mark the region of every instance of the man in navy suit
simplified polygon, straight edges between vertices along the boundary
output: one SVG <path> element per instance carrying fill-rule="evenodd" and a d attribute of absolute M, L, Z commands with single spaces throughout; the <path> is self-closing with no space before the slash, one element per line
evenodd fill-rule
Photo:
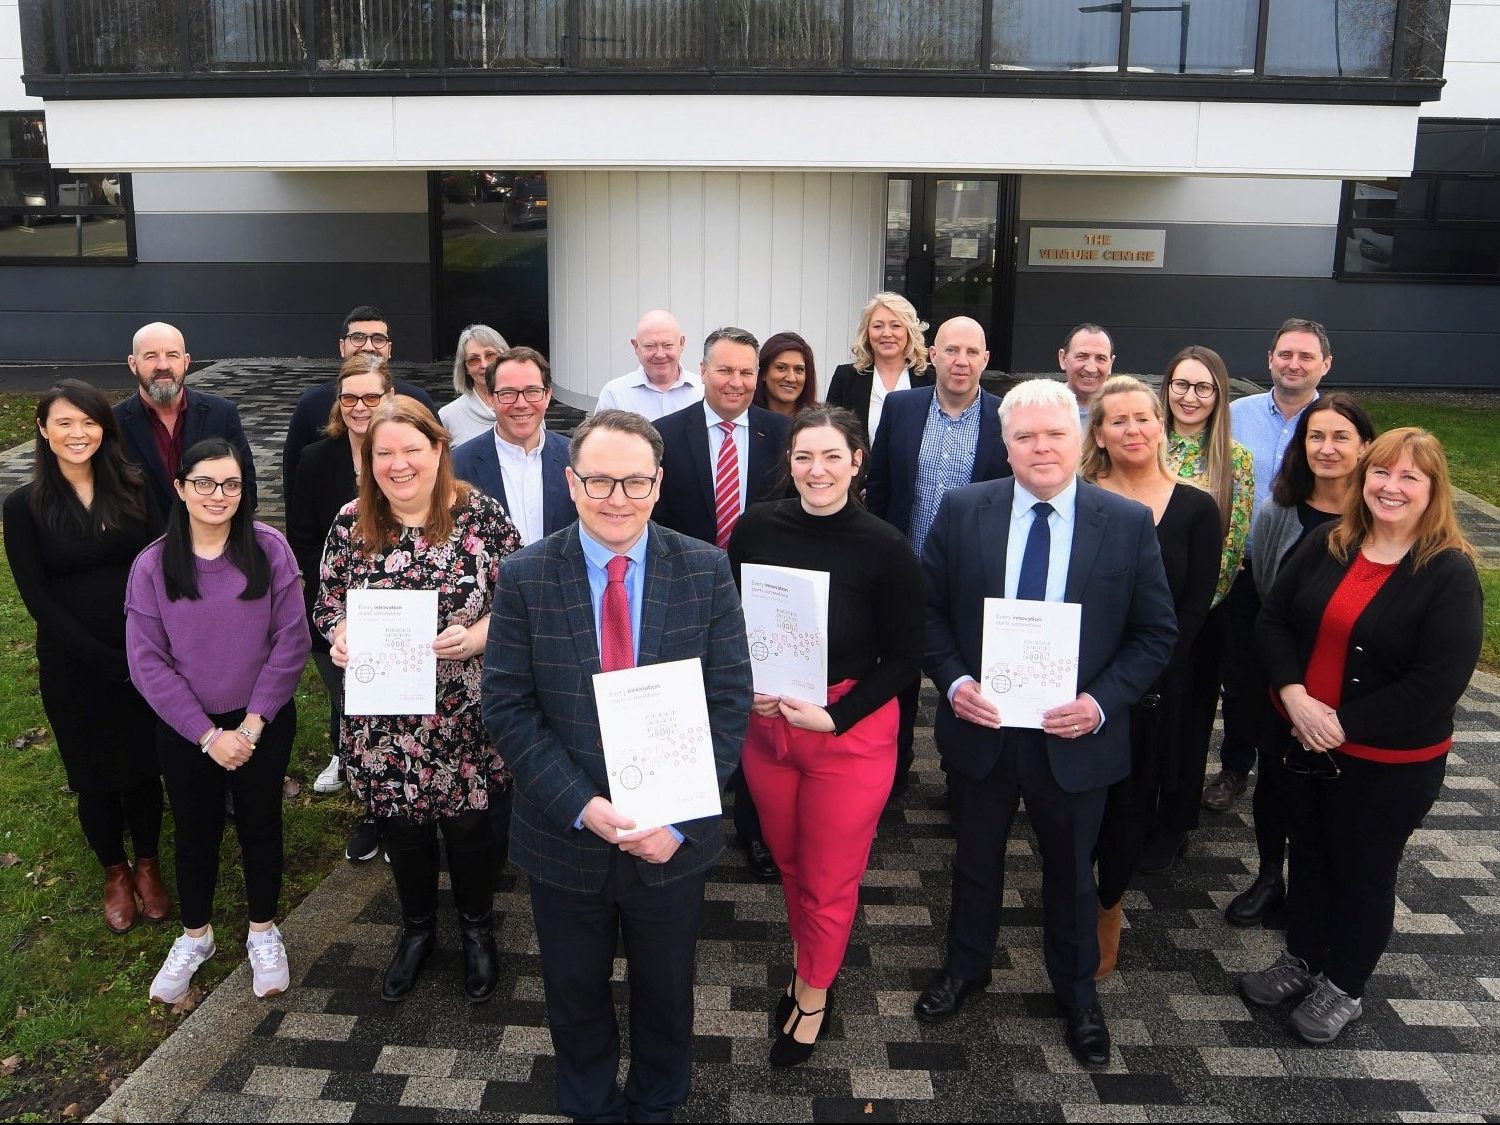
<path fill-rule="evenodd" d="M 989 357 L 983 327 L 969 317 L 957 317 L 940 325 L 929 352 L 935 376 L 934 385 L 888 395 L 872 454 L 866 494 L 867 508 L 905 534 L 918 558 L 943 494 L 951 488 L 1006 476 L 1010 471 L 998 423 L 1000 400 L 979 385 Z M 920 677 L 898 695 L 900 710 L 896 771 L 891 797 L 898 797 L 906 788 L 914 755 L 913 734 L 920 692 Z"/>
<path fill-rule="evenodd" d="M 548 1021 L 555 1049 L 558 1109 L 575 1120 L 666 1121 L 689 1094 L 695 952 L 707 875 L 723 849 L 719 817 L 659 826 L 621 841 L 616 831 L 637 827 L 612 805 L 591 678 L 602 670 L 697 658 L 701 663 L 718 779 L 722 785 L 738 760 L 748 723 L 752 683 L 743 616 L 725 552 L 650 522 L 662 479 L 660 437 L 643 416 L 607 409 L 580 424 L 572 439 L 568 480 L 579 515 L 577 522 L 504 560 L 497 585 L 486 652 L 482 704 L 484 719 L 515 778 L 511 857 L 528 876 L 542 966 Z M 631 1063 L 623 1093 L 617 1083 L 620 1042 L 611 985 L 617 943 L 623 935 L 630 991 Z"/>
<path fill-rule="evenodd" d="M 758 378 L 758 340 L 742 328 L 722 327 L 707 335 L 701 367 L 703 400 L 659 419 L 655 423 L 664 443 L 664 478 L 655 521 L 680 533 L 724 547 L 739 516 L 750 504 L 783 496 L 786 488 L 785 462 L 790 420 L 751 403 Z M 738 770 L 733 780 L 734 820 L 738 841 L 753 872 L 765 882 L 779 879 L 779 873 L 765 840 L 749 788 Z"/>
<path fill-rule="evenodd" d="M 945 770 L 957 843 L 945 965 L 914 1005 L 917 1018 L 934 1023 L 955 1015 L 966 996 L 987 986 L 999 931 L 1007 835 L 1022 797 L 1041 849 L 1044 959 L 1055 996 L 1066 1016 L 1065 1043 L 1081 1064 L 1102 1065 L 1109 1060 L 1109 1036 L 1093 980 L 1098 965 L 1097 894 L 1092 865 L 1108 787 L 1130 771 L 1129 712 L 1168 663 L 1178 630 L 1150 509 L 1077 479 L 1081 448 L 1076 402 L 1065 384 L 1038 378 L 1011 389 L 1001 406 L 1001 422 L 1015 478 L 962 487 L 944 496 L 922 554 L 927 603 L 925 670 L 942 693 L 934 733 Z M 1013 598 L 1082 604 L 1076 697 L 1044 713 L 1042 730 L 1006 725 L 1008 716 L 983 696 L 975 678 L 981 670 L 984 599 Z"/>
<path fill-rule="evenodd" d="M 127 455 L 143 469 L 163 513 L 169 511 L 176 498 L 173 485 L 184 451 L 206 437 L 223 437 L 238 449 L 243 467 L 243 496 L 253 511 L 257 500 L 254 462 L 236 406 L 225 397 L 187 388 L 185 381 L 190 360 L 181 331 L 169 324 L 155 321 L 137 330 L 127 362 L 139 385 L 139 393 L 121 401 L 113 409 L 123 434 Z"/>
<path fill-rule="evenodd" d="M 495 428 L 458 446 L 453 453 L 454 474 L 499 501 L 505 508 L 526 546 L 566 526 L 577 517 L 565 476 L 568 463 L 568 440 L 545 429 L 545 416 L 552 399 L 552 378 L 548 361 L 540 352 L 528 347 L 515 347 L 502 352 L 485 370 L 484 385 L 496 418 Z"/>

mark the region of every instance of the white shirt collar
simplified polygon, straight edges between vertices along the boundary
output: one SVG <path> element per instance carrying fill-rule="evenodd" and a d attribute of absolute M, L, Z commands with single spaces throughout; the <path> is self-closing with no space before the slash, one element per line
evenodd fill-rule
<path fill-rule="evenodd" d="M 703 399 L 703 407 L 707 422 L 707 426 L 710 430 L 727 420 L 722 418 L 707 404 L 707 399 Z M 748 408 L 736 419 L 731 423 L 737 427 L 748 427 L 748 416 L 749 410 Z"/>
<path fill-rule="evenodd" d="M 630 377 L 632 386 L 648 388 L 659 393 L 666 393 L 683 386 L 699 386 L 699 376 L 679 364 L 679 377 L 674 383 L 665 388 L 659 388 L 651 381 L 645 372 L 643 366 L 638 366 Z"/>
<path fill-rule="evenodd" d="M 1048 501 L 1064 522 L 1072 522 L 1076 508 L 1077 484 L 1076 475 L 1062 490 Z M 1039 499 L 1016 480 L 1014 488 L 1012 519 L 1017 520 L 1026 515 L 1030 515 L 1033 506 Z"/>
<path fill-rule="evenodd" d="M 547 432 L 544 421 L 539 428 L 539 439 L 535 448 L 528 452 L 520 446 L 505 439 L 496 427 L 494 431 L 497 450 L 501 455 L 508 456 L 518 460 L 540 455 L 545 444 Z"/>

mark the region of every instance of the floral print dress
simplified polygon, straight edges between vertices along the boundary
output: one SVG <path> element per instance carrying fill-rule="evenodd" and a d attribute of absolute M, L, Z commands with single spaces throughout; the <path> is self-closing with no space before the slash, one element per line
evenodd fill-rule
<path fill-rule="evenodd" d="M 488 808 L 490 791 L 509 785 L 509 774 L 482 721 L 480 706 L 483 653 L 466 660 L 437 662 L 437 713 L 433 715 L 343 716 L 340 723 L 340 746 L 355 797 L 378 817 L 404 816 L 420 823 Z M 455 515 L 454 533 L 444 544 L 432 545 L 417 530 L 405 529 L 397 542 L 371 556 L 350 542 L 358 511 L 357 500 L 343 507 L 329 531 L 320 568 L 321 588 L 312 612 L 316 627 L 329 637 L 345 615 L 345 594 L 350 589 L 438 590 L 439 631 L 453 624 L 472 625 L 489 614 L 501 558 L 521 548 L 520 536 L 498 502 L 474 489 Z"/>
<path fill-rule="evenodd" d="M 1248 448 L 1236 441 L 1231 441 L 1232 484 L 1229 529 L 1221 557 L 1219 576 L 1211 607 L 1216 607 L 1227 594 L 1240 569 L 1248 541 L 1254 512 L 1255 494 L 1252 456 Z M 1169 434 L 1166 454 L 1169 468 L 1181 478 L 1209 488 L 1205 438 L 1208 432 L 1207 427 L 1197 435 Z"/>

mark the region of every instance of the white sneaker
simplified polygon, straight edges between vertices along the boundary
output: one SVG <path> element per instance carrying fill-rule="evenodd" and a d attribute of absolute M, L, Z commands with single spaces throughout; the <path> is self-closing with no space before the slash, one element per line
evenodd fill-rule
<path fill-rule="evenodd" d="M 179 936 L 174 942 L 165 961 L 153 980 L 150 990 L 150 1000 L 168 1004 L 175 1004 L 187 994 L 192 977 L 199 966 L 216 952 L 212 928 L 200 938 L 195 938 L 185 933 Z"/>
<path fill-rule="evenodd" d="M 314 792 L 320 794 L 328 794 L 335 793 L 343 789 L 345 784 L 343 777 L 341 765 L 338 755 L 333 755 L 328 764 L 317 777 L 313 786 Z"/>
<path fill-rule="evenodd" d="M 289 988 L 289 965 L 284 941 L 278 928 L 274 924 L 265 931 L 250 931 L 246 944 L 247 952 L 253 975 L 253 990 L 257 997 L 264 998 L 279 995 Z"/>

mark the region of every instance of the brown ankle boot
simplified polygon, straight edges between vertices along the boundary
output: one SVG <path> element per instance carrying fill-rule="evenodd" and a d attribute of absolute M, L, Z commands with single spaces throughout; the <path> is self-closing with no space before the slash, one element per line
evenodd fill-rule
<path fill-rule="evenodd" d="M 1112 908 L 1106 908 L 1100 905 L 1098 911 L 1098 941 L 1100 953 L 1099 964 L 1096 973 L 1096 980 L 1105 978 L 1114 970 L 1117 961 L 1122 927 L 1123 902 L 1117 902 Z"/>
<path fill-rule="evenodd" d="M 166 920 L 172 912 L 173 904 L 169 894 L 162 881 L 157 857 L 137 859 L 134 871 L 134 888 L 141 901 L 141 916 L 153 923 Z"/>
<path fill-rule="evenodd" d="M 105 869 L 104 904 L 104 917 L 107 925 L 114 933 L 126 933 L 137 922 L 138 914 L 134 888 L 129 863 L 123 862 Z"/>

